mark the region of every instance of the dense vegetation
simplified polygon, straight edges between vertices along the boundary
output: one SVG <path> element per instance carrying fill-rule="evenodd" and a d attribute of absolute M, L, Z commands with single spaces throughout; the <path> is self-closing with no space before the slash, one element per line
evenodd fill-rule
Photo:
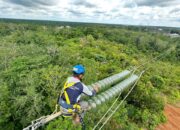
<path fill-rule="evenodd" d="M 104 129 L 109 130 L 117 130 L 121 129 L 128 130 L 140 129 L 141 128 L 154 129 L 160 123 L 166 120 L 163 114 L 163 109 L 166 102 L 175 102 L 180 100 L 180 93 L 179 89 L 180 83 L 180 38 L 171 38 L 165 34 L 168 30 L 159 32 L 157 28 L 123 26 L 115 25 L 88 24 L 66 23 L 61 24 L 56 22 L 47 24 L 44 21 L 43 24 L 32 22 L 22 21 L 18 22 L 10 21 L 0 21 L 0 95 L 1 99 L 0 104 L 0 129 L 5 130 L 19 130 L 26 126 L 33 120 L 43 115 L 47 115 L 53 112 L 57 97 L 66 78 L 70 75 L 72 66 L 78 63 L 84 64 L 87 70 L 84 81 L 86 84 L 90 84 L 103 78 L 146 62 L 163 53 L 159 60 L 150 62 L 140 69 L 150 68 L 143 76 L 138 84 L 119 110 L 107 124 Z M 92 129 L 95 124 L 106 111 L 114 100 L 112 100 L 94 110 L 89 111 L 86 115 L 85 119 L 88 129 Z M 49 130 L 75 129 L 80 129 L 80 126 L 74 126 L 69 119 L 64 121 L 60 118 L 45 126 L 41 129 Z M 179 31 L 179 29 L 170 28 L 169 32 L 173 30 Z M 127 93 L 125 92 L 121 98 Z"/>

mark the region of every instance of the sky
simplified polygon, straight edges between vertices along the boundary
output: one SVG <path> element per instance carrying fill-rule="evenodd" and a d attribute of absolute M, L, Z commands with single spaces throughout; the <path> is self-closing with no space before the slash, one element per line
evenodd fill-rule
<path fill-rule="evenodd" d="M 46 20 L 61 21 L 68 21 L 81 22 L 104 23 L 114 24 L 137 25 L 161 26 L 180 27 L 180 0 L 0 0 L 0 18 L 5 18 L 28 19 Z"/>

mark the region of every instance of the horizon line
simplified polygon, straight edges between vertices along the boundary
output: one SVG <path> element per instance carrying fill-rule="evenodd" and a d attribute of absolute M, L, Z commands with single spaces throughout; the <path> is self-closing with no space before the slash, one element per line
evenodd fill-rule
<path fill-rule="evenodd" d="M 107 23 L 93 22 L 87 22 L 73 21 L 67 21 L 55 20 L 51 19 L 53 20 L 47 19 L 30 19 L 24 18 L 26 19 L 20 18 L 15 18 L 3 17 L 5 18 L 0 17 L 0 21 L 4 19 L 5 20 L 16 20 L 31 21 L 42 21 L 47 22 L 45 21 L 56 22 L 60 22 L 75 23 L 90 24 L 95 24 L 108 25 L 112 25 L 127 26 L 134 26 L 138 27 L 136 26 L 145 27 L 157 27 L 172 28 L 176 28 L 180 29 L 180 27 L 174 26 L 157 25 L 152 25 L 138 24 L 140 25 L 134 24 L 122 24 L 118 23 L 120 24 L 116 23 Z"/>

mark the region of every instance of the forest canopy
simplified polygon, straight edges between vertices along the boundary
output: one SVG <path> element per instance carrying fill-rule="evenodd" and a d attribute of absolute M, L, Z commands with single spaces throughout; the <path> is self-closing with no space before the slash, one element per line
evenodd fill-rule
<path fill-rule="evenodd" d="M 173 38 L 166 34 L 172 32 L 180 32 L 179 28 L 162 28 L 164 31 L 158 31 L 158 27 L 146 27 L 98 24 L 90 24 L 58 22 L 22 21 L 0 20 L 0 95 L 1 99 L 0 104 L 0 129 L 5 130 L 19 130 L 27 126 L 31 121 L 44 115 L 52 113 L 57 100 L 57 96 L 61 90 L 66 78 L 70 75 L 72 66 L 76 64 L 83 64 L 86 68 L 86 72 L 84 82 L 86 84 L 90 84 L 104 78 L 149 61 L 154 57 L 163 54 L 161 58 L 146 65 L 141 69 L 150 68 L 143 76 L 136 87 L 122 106 L 107 124 L 104 129 L 107 130 L 111 129 L 116 130 L 122 129 L 127 130 L 139 129 L 141 128 L 154 129 L 158 124 L 166 121 L 163 111 L 165 103 L 169 102 L 173 103 L 180 100 L 180 93 L 179 89 L 180 83 L 180 37 Z M 113 99 L 94 110 L 87 112 L 85 119 L 88 129 L 92 129 L 95 122 L 99 120 L 114 100 Z M 63 121 L 59 118 L 40 129 L 48 130 L 75 129 L 70 120 Z M 125 91 L 119 101 L 120 101 L 126 93 Z"/>

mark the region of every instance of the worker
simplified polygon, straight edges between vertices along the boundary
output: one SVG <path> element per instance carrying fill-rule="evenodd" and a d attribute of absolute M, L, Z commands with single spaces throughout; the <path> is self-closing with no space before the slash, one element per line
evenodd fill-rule
<path fill-rule="evenodd" d="M 75 65 L 72 70 L 73 74 L 71 77 L 68 77 L 63 89 L 63 91 L 60 97 L 59 98 L 58 103 L 60 104 L 61 108 L 61 110 L 64 116 L 72 116 L 73 118 L 74 123 L 79 124 L 77 123 L 82 123 L 82 119 L 84 114 L 83 113 L 85 112 L 81 112 L 88 109 L 88 103 L 84 101 L 80 101 L 81 94 L 84 93 L 84 94 L 89 96 L 93 96 L 98 92 L 99 88 L 97 85 L 94 85 L 93 89 L 91 91 L 83 82 L 82 84 L 82 80 L 83 78 L 85 73 L 85 69 L 84 66 L 79 64 L 80 65 Z M 76 113 L 82 113 L 80 114 L 74 114 Z"/>

